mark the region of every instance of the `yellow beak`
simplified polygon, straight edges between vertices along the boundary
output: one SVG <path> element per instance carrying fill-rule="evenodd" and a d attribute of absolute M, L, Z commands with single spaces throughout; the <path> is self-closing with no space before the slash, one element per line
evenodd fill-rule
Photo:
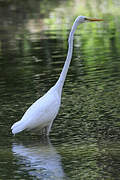
<path fill-rule="evenodd" d="M 90 18 L 86 18 L 86 20 L 91 21 L 105 21 L 102 19 Z"/>

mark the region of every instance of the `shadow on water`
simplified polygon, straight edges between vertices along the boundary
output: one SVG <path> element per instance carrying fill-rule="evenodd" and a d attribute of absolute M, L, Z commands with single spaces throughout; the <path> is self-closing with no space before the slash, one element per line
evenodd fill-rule
<path fill-rule="evenodd" d="M 13 143 L 12 146 L 12 150 L 14 157 L 14 161 L 16 161 L 18 168 L 17 170 L 16 168 L 16 176 L 19 178 L 24 178 L 26 177 L 31 179 L 36 178 L 34 179 L 49 180 L 62 180 L 67 179 L 65 175 L 64 171 L 62 167 L 61 161 L 61 157 L 53 146 L 48 138 L 43 139 L 42 137 L 41 141 L 36 143 L 31 141 L 32 142 L 26 143 L 25 142 L 25 141 L 21 143 Z"/>

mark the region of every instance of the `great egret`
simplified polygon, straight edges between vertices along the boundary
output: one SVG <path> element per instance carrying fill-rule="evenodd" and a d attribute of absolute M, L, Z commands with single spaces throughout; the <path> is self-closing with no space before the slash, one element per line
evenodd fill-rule
<path fill-rule="evenodd" d="M 43 96 L 30 106 L 23 116 L 21 120 L 13 124 L 12 128 L 11 126 L 12 132 L 14 134 L 18 133 L 24 130 L 28 130 L 35 129 L 40 130 L 42 133 L 44 129 L 45 135 L 47 135 L 48 136 L 51 129 L 51 128 L 53 121 L 57 115 L 60 107 L 61 102 L 61 98 L 62 90 L 64 83 L 68 70 L 72 56 L 73 48 L 73 43 L 74 33 L 78 25 L 87 21 L 102 21 L 102 19 L 90 18 L 88 18 L 84 16 L 78 16 L 75 21 L 70 32 L 68 42 L 69 45 L 68 50 L 67 57 L 63 68 L 59 78 L 55 85 Z"/>

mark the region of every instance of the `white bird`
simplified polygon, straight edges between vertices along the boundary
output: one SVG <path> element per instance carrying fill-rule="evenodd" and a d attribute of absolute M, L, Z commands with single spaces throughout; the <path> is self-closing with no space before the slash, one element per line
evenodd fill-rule
<path fill-rule="evenodd" d="M 63 68 L 59 78 L 55 85 L 51 88 L 48 91 L 45 95 L 40 98 L 30 106 L 23 116 L 21 120 L 13 124 L 12 128 L 11 126 L 12 132 L 14 134 L 18 133 L 24 130 L 33 130 L 31 129 L 40 130 L 42 133 L 44 129 L 45 131 L 45 135 L 47 135 L 48 136 L 51 129 L 51 127 L 53 123 L 53 121 L 57 115 L 60 107 L 61 102 L 61 98 L 62 90 L 64 83 L 68 70 L 71 61 L 73 49 L 73 43 L 74 33 L 77 27 L 80 23 L 83 23 L 89 21 L 102 21 L 102 19 L 90 18 L 88 18 L 84 16 L 78 16 L 75 21 L 70 32 L 68 42 L 69 48 L 68 46 L 68 51 L 66 60 Z"/>

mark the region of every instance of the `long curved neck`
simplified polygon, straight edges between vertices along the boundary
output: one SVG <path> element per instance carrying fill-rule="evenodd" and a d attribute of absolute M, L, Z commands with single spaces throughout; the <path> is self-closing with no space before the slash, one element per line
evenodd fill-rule
<path fill-rule="evenodd" d="M 69 35 L 68 44 L 69 44 L 67 56 L 66 60 L 61 73 L 59 78 L 55 85 L 56 86 L 59 88 L 59 91 L 61 95 L 62 88 L 64 84 L 64 80 L 65 81 L 69 66 L 71 61 L 73 49 L 73 43 L 74 33 L 78 25 L 77 21 L 75 21 L 72 27 L 71 31 Z"/>

